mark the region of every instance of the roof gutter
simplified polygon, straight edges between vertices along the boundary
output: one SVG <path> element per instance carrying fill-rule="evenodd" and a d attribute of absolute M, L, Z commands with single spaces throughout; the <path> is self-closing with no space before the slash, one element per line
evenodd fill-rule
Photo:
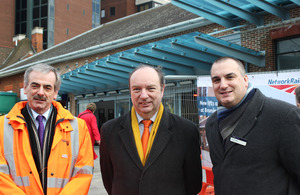
<path fill-rule="evenodd" d="M 17 73 L 20 73 L 24 71 L 29 67 L 36 64 L 41 63 L 45 63 L 52 64 L 60 62 L 79 58 L 89 56 L 94 54 L 111 50 L 125 46 L 149 40 L 168 35 L 199 27 L 207 25 L 213 23 L 213 22 L 207 20 L 202 17 L 197 18 L 182 22 L 149 31 L 131 36 L 119 39 L 115 41 L 108 42 L 72 52 L 58 56 L 42 60 L 24 65 L 24 66 L 13 68 L 10 66 L 0 70 L 0 78 L 13 75 Z M 21 61 L 12 65 L 14 66 L 25 61 Z"/>
<path fill-rule="evenodd" d="M 167 75 L 163 78 L 165 78 L 165 80 L 198 80 L 196 79 L 200 76 L 194 75 Z"/>

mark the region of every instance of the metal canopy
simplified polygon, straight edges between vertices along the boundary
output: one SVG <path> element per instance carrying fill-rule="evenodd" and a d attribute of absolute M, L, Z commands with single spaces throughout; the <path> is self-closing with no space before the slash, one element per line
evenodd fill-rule
<path fill-rule="evenodd" d="M 229 0 L 172 0 L 172 4 L 193 13 L 226 27 L 232 27 L 238 25 L 241 20 L 245 20 L 249 22 L 258 26 L 263 25 L 263 16 L 267 14 L 271 14 L 276 16 L 282 19 L 282 20 L 286 20 L 290 18 L 289 9 L 294 6 L 300 6 L 300 0 Z"/>
<path fill-rule="evenodd" d="M 146 64 L 163 66 L 164 75 L 188 75 L 192 76 L 209 74 L 211 64 L 218 58 L 222 56 L 232 56 L 260 67 L 264 65 L 264 53 L 251 50 L 229 42 L 221 40 L 205 34 L 195 32 L 151 43 L 111 55 L 101 59 L 96 60 L 72 71 L 62 75 L 62 83 L 59 95 L 71 93 L 76 95 L 89 94 L 106 93 L 109 91 L 118 91 L 128 88 L 128 78 L 129 74 L 134 68 L 142 63 Z"/>

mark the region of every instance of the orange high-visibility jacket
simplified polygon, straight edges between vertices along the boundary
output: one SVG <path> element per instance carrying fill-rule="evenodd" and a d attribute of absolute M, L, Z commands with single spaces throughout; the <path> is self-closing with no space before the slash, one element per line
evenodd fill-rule
<path fill-rule="evenodd" d="M 51 150 L 48 161 L 47 174 L 47 195 L 62 194 L 87 194 L 88 192 L 93 173 L 93 151 L 89 133 L 85 122 L 72 116 L 70 112 L 62 107 L 60 103 L 53 101 L 53 105 L 57 110 L 56 126 Z M 40 195 L 44 194 L 42 188 L 39 176 L 32 153 L 26 123 L 21 113 L 21 109 L 25 107 L 27 102 L 18 102 L 7 115 L 0 118 L 0 194 L 21 194 Z"/>

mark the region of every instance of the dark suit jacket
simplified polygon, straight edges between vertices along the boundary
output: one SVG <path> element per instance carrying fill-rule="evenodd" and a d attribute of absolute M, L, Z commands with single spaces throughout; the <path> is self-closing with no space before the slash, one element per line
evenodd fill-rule
<path fill-rule="evenodd" d="M 277 100 L 265 97 L 257 88 L 256 93 L 249 103 L 232 135 L 240 138 L 246 142 L 246 147 L 230 141 L 226 148 L 222 145 L 222 139 L 218 127 L 217 116 L 215 112 L 208 120 L 206 126 L 206 130 L 210 153 L 213 164 L 214 182 L 216 194 L 227 195 L 255 195 L 271 195 L 300 194 L 300 109 L 293 105 Z"/>
<path fill-rule="evenodd" d="M 115 195 L 124 195 L 122 194 L 134 195 L 195 195 L 201 190 L 202 182 L 202 169 L 200 157 L 200 149 L 199 132 L 197 127 L 192 122 L 170 113 L 164 110 L 163 115 L 157 133 L 144 168 L 139 157 L 133 135 L 130 112 L 116 119 L 111 120 L 105 123 L 101 128 L 100 163 L 103 182 L 108 194 Z"/>

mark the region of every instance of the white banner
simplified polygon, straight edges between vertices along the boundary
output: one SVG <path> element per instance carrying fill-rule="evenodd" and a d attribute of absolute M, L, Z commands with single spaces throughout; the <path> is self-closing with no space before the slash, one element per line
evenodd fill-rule
<path fill-rule="evenodd" d="M 263 94 L 267 96 L 285 101 L 294 105 L 296 105 L 295 96 L 295 88 L 300 85 L 300 72 L 278 72 L 274 73 L 269 73 L 259 74 L 261 73 L 253 74 L 248 74 L 249 82 L 251 82 L 255 88 L 257 88 L 261 90 Z M 212 87 L 210 76 L 199 76 L 197 80 L 197 87 Z M 209 96 L 215 96 L 211 94 L 210 94 Z"/>
<path fill-rule="evenodd" d="M 296 106 L 295 88 L 300 85 L 300 72 L 273 72 L 271 73 L 254 73 L 248 74 L 249 82 L 251 82 L 255 88 L 260 89 L 263 94 L 269 97 L 278 99 L 287 102 Z M 199 76 L 197 80 L 197 98 L 199 121 L 199 125 L 202 144 L 201 146 L 203 157 L 202 155 L 202 160 L 203 166 L 211 167 L 212 165 L 209 156 L 209 149 L 206 137 L 205 128 L 206 120 L 212 113 L 216 111 L 218 103 L 217 99 L 215 98 L 214 93 L 212 88 L 212 84 L 210 76 Z"/>

